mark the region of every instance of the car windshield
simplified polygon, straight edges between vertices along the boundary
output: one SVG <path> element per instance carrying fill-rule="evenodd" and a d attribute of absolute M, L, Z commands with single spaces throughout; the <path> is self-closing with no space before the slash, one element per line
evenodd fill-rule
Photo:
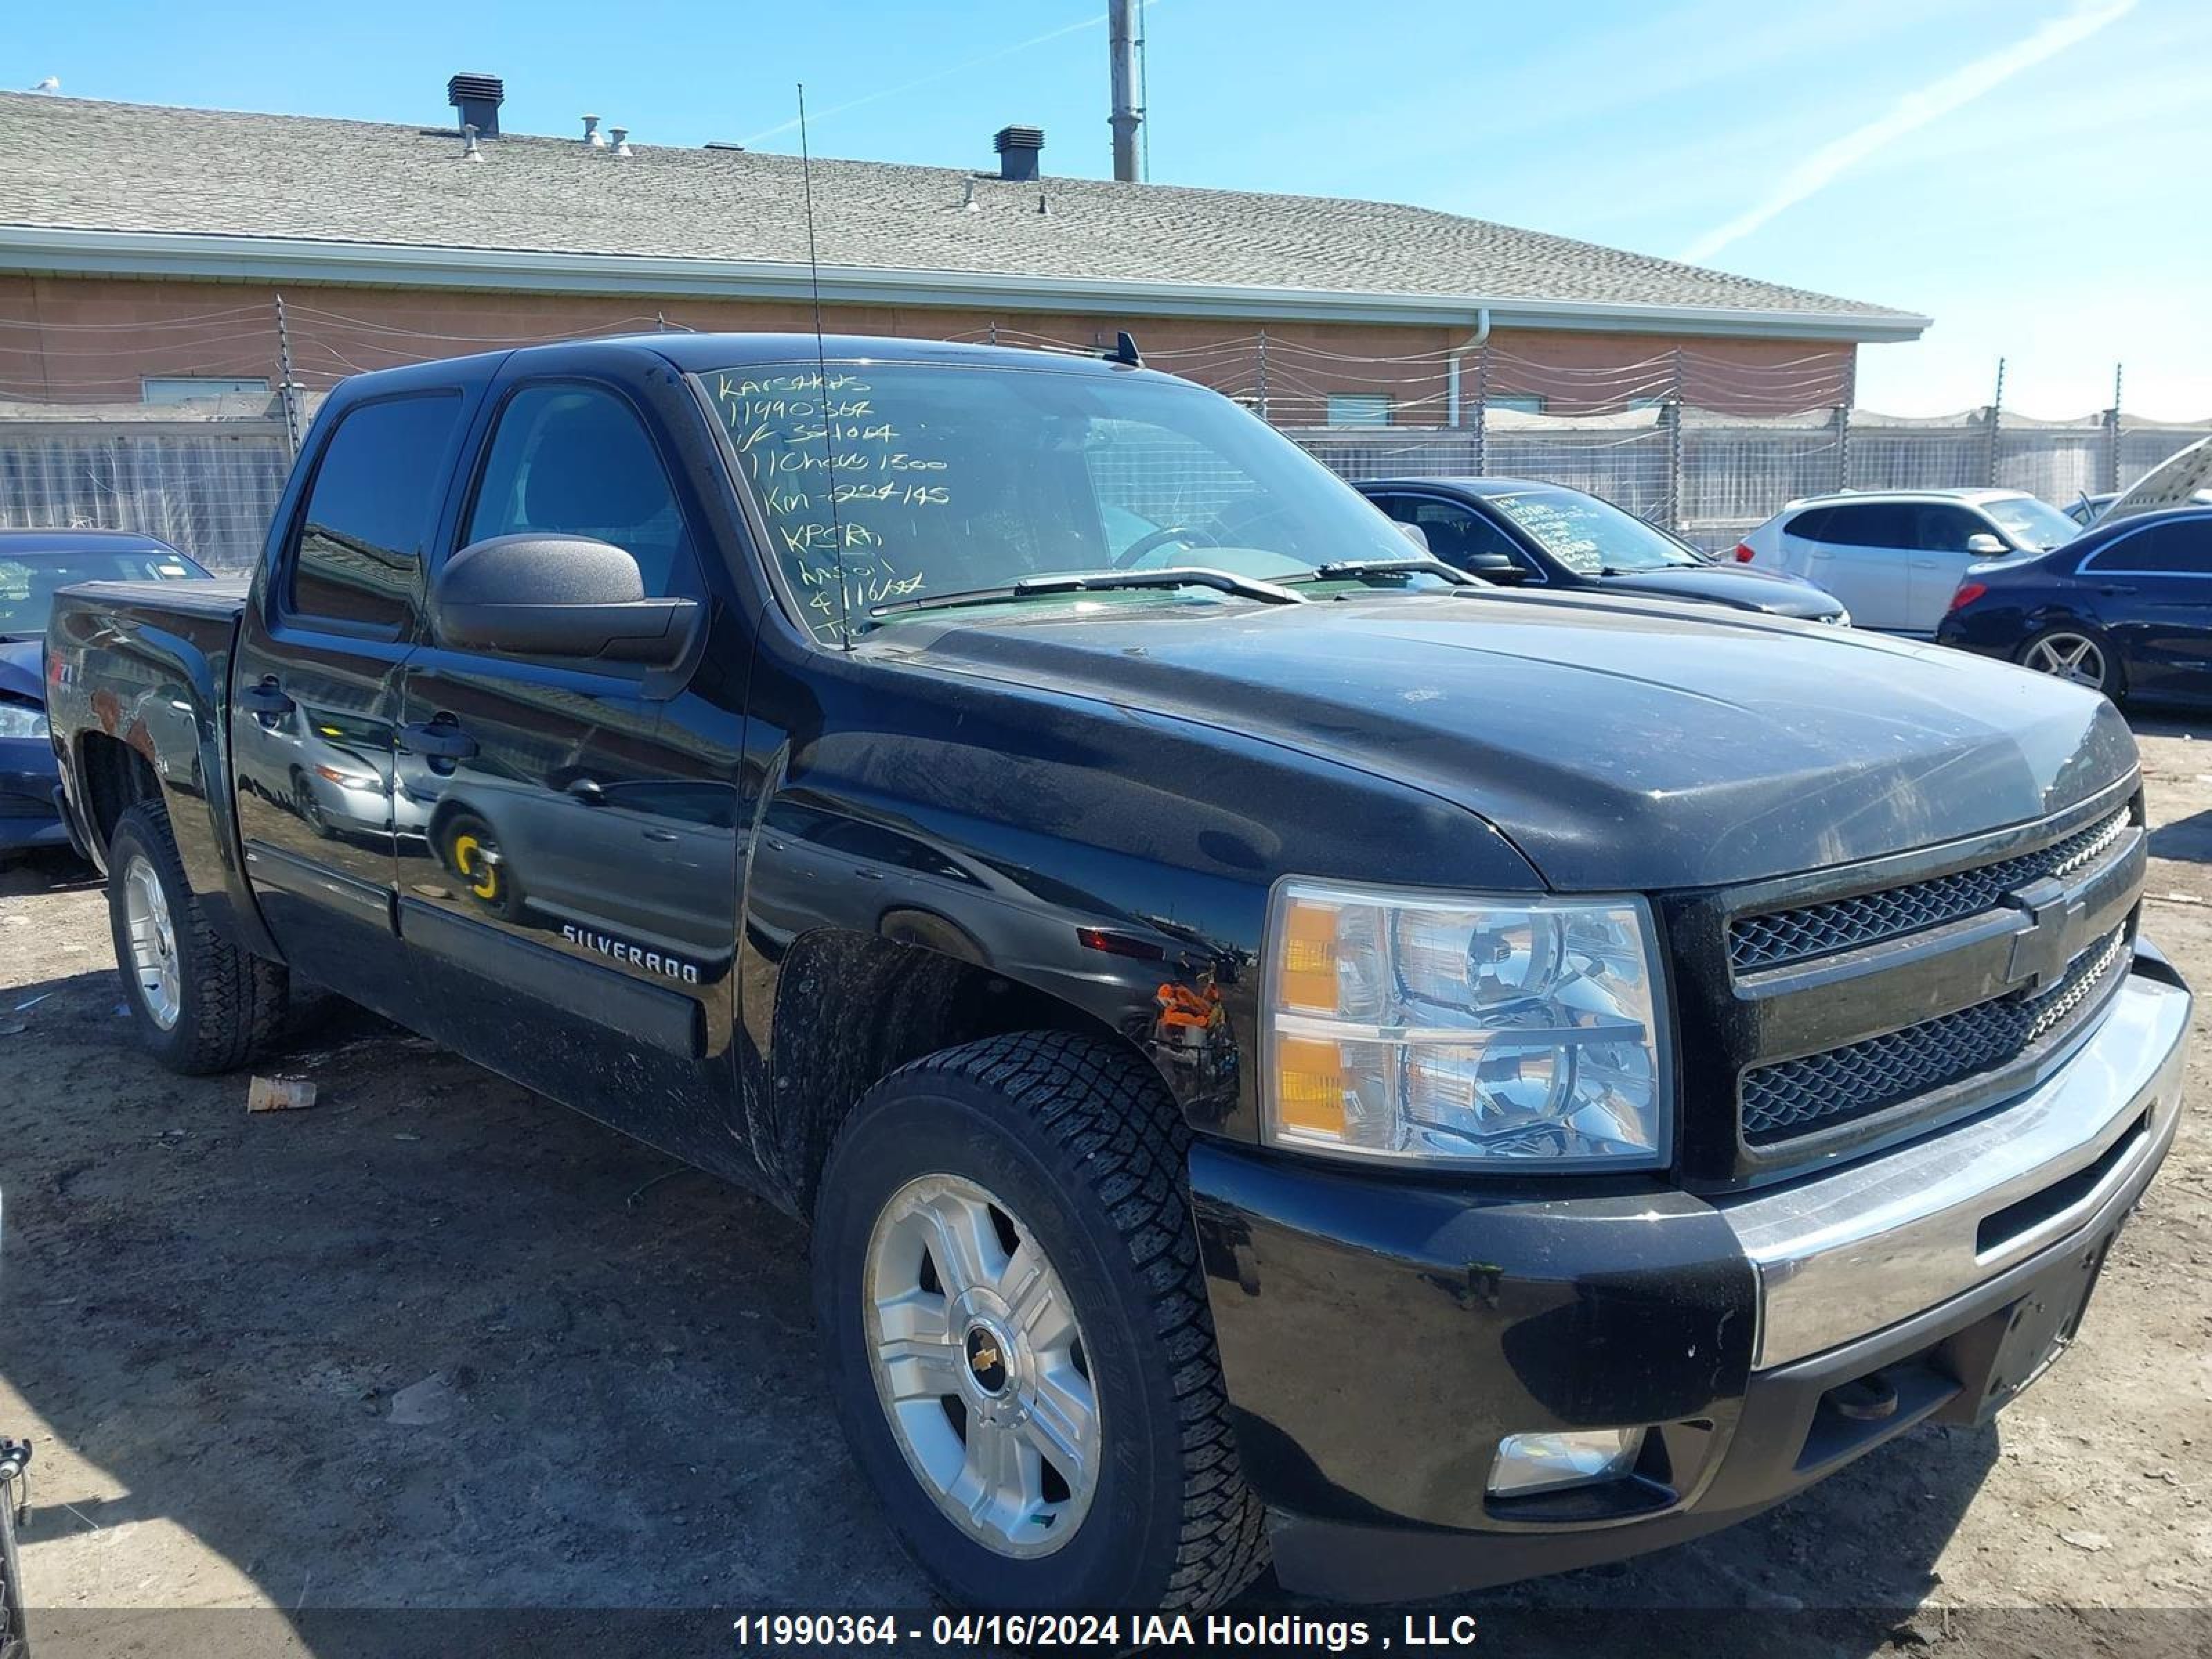
<path fill-rule="evenodd" d="M 1545 489 L 1488 495 L 1486 501 L 1536 541 L 1546 552 L 1579 575 L 1595 576 L 1700 565 L 1705 560 L 1657 528 L 1597 497 L 1567 489 Z"/>
<path fill-rule="evenodd" d="M 0 638 L 42 637 L 58 590 L 78 582 L 112 580 L 174 580 L 206 576 L 206 572 L 173 551 L 164 548 L 132 547 L 110 550 L 0 550 Z"/>
<path fill-rule="evenodd" d="M 2081 526 L 2066 514 L 2037 498 L 2024 495 L 1987 501 L 1984 510 L 2018 545 L 2042 551 L 2062 544 L 2081 533 Z"/>
<path fill-rule="evenodd" d="M 834 363 L 739 368 L 704 374 L 700 380 L 726 428 L 766 520 L 773 550 L 818 635 L 835 640 L 846 609 L 857 632 L 875 606 L 999 589 L 1044 575 L 1201 568 L 1263 581 L 1300 580 L 1326 563 L 1406 559 L 1416 550 L 1378 510 L 1289 441 L 1224 397 L 1165 377 L 989 367 Z M 1218 588 L 1170 586 L 1120 597 L 1135 602 L 1244 603 Z M 1026 603 L 1080 600 L 1081 590 L 1006 596 Z"/>

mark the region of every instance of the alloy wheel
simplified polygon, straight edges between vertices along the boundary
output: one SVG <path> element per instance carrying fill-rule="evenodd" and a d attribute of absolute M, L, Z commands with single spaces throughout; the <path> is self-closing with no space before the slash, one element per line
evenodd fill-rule
<path fill-rule="evenodd" d="M 878 1218 L 868 1245 L 863 1304 L 866 1344 L 879 1400 L 908 1467 L 943 1512 L 969 1537 L 998 1554 L 1018 1559 L 1045 1555 L 1066 1544 L 1079 1527 L 1094 1496 L 1101 1464 L 1100 1412 L 1079 1328 L 1063 1280 L 1031 1233 L 999 1197 L 966 1178 L 933 1174 L 915 1179 L 894 1194 Z"/>
<path fill-rule="evenodd" d="M 125 910 L 134 976 L 149 1017 L 165 1032 L 175 1026 L 180 1006 L 180 974 L 175 936 L 167 898 L 152 864 L 143 856 L 133 855 L 123 875 Z"/>
<path fill-rule="evenodd" d="M 2021 660 L 2030 669 L 2092 689 L 2102 690 L 2106 683 L 2106 665 L 2103 650 L 2095 641 L 2078 634 L 2061 631 L 2045 635 L 2034 641 Z"/>

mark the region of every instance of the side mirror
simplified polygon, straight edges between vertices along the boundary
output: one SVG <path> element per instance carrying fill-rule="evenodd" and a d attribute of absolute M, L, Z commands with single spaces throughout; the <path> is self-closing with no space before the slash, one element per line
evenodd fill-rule
<path fill-rule="evenodd" d="M 1519 586 L 1526 580 L 1527 571 L 1507 554 L 1492 552 L 1470 555 L 1459 562 L 1459 568 L 1486 581 L 1502 586 Z"/>
<path fill-rule="evenodd" d="M 1965 543 L 1966 551 L 1977 556 L 1984 557 L 2000 556 L 2011 550 L 2007 544 L 1997 535 L 1986 532 L 1971 533 Z"/>
<path fill-rule="evenodd" d="M 1403 536 L 1425 555 L 1429 555 L 1432 551 L 1425 530 L 1417 524 L 1400 522 L 1396 526 Z"/>
<path fill-rule="evenodd" d="M 702 607 L 689 598 L 645 598 L 640 566 L 629 552 L 605 542 L 582 537 L 526 532 L 488 538 L 459 550 L 441 571 L 430 595 L 431 620 L 441 641 L 449 646 L 515 656 L 596 659 L 665 667 L 682 659 Z"/>

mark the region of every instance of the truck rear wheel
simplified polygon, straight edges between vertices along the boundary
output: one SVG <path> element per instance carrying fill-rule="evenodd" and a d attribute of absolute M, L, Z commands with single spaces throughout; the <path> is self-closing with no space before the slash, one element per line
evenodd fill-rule
<path fill-rule="evenodd" d="M 857 1460 L 878 1492 L 900 1540 L 944 1592 L 963 1606 L 1211 1608 L 1243 1588 L 1265 1564 L 1262 1512 L 1238 1470 L 1181 1165 L 1188 1131 L 1157 1076 L 1108 1042 L 1061 1032 L 1031 1032 L 971 1042 L 913 1062 L 872 1089 L 842 1129 L 821 1180 L 814 1244 L 815 1302 L 830 1387 Z"/>
<path fill-rule="evenodd" d="M 157 803 L 142 802 L 124 813 L 110 838 L 108 896 L 117 961 L 139 1041 L 163 1066 L 188 1075 L 219 1073 L 243 1066 L 275 1035 L 285 1018 L 289 985 L 285 969 L 240 949 L 216 932 L 186 884 L 164 812 Z"/>

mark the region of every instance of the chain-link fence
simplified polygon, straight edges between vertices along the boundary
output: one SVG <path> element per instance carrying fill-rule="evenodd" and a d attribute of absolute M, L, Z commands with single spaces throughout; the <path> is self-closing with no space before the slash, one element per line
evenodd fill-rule
<path fill-rule="evenodd" d="M 2038 422 L 1990 407 L 1936 418 L 1894 418 L 1852 407 L 1850 355 L 1831 350 L 1779 360 L 1721 343 L 1594 362 L 1589 338 L 1548 360 L 1491 342 L 1396 356 L 1361 356 L 1263 330 L 1149 355 L 1151 363 L 1237 398 L 1346 477 L 1513 475 L 1590 490 L 1707 547 L 1723 548 L 1794 498 L 1837 489 L 2014 487 L 2057 504 L 2124 487 L 2212 426 L 2153 423 L 2108 410 L 2079 421 Z M 245 569 L 258 554 L 299 435 L 328 387 L 354 373 L 537 342 L 548 336 L 472 334 L 357 317 L 327 303 L 276 302 L 241 303 L 131 327 L 0 319 L 0 527 L 125 527 L 160 536 L 220 571 Z M 1112 339 L 1050 337 L 996 324 L 954 337 L 1090 351 Z M 590 334 L 683 326 L 680 319 L 641 313 L 610 317 Z"/>

